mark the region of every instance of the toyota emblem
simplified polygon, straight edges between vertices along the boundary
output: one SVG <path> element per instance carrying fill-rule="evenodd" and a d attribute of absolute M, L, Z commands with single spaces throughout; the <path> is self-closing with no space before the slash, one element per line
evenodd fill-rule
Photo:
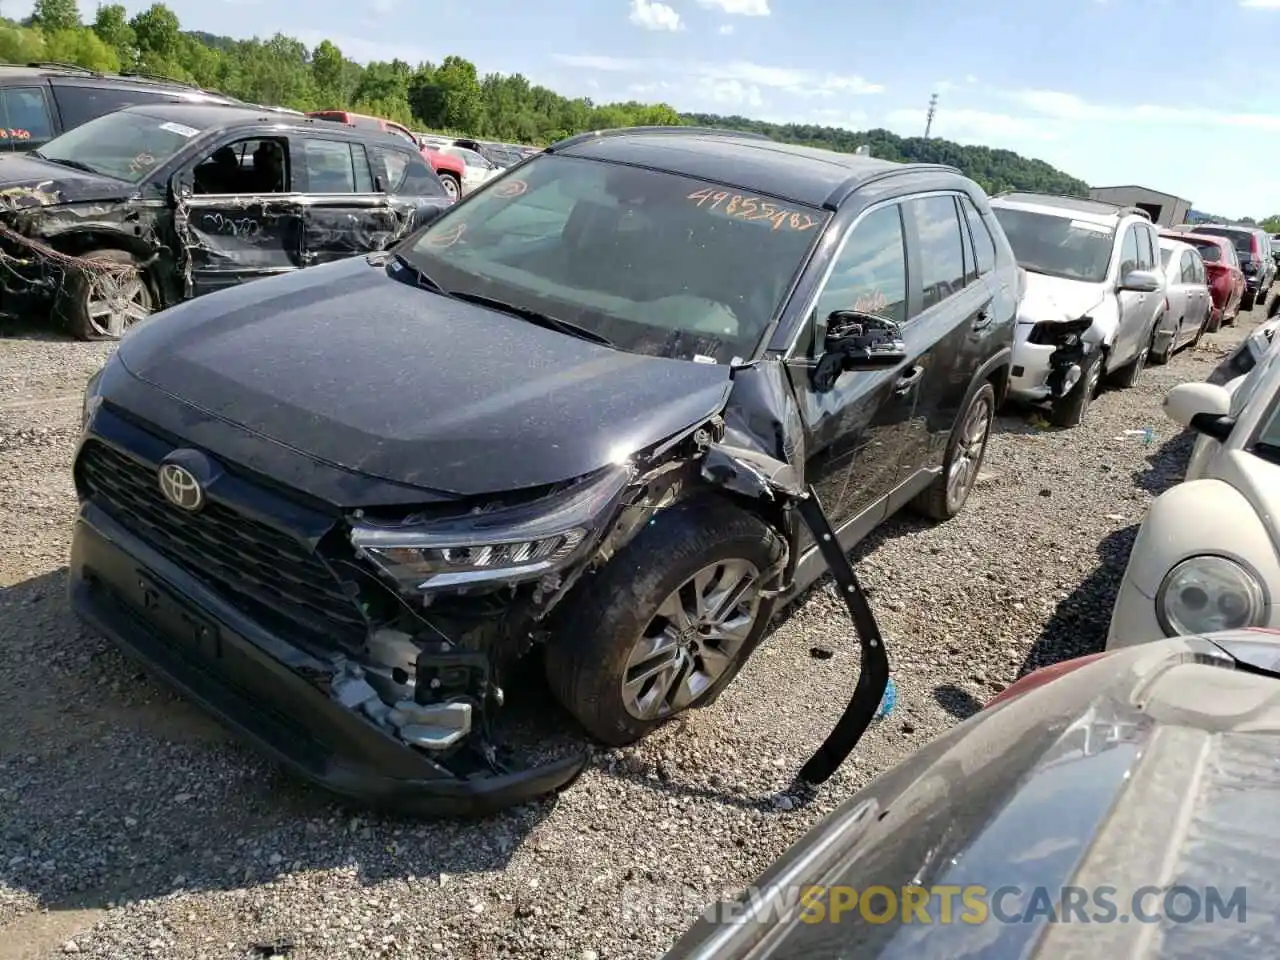
<path fill-rule="evenodd" d="M 199 482 L 191 472 L 176 463 L 169 463 L 161 466 L 158 476 L 160 490 L 171 503 L 179 508 L 189 512 L 195 512 L 201 509 L 205 502 L 205 493 Z"/>

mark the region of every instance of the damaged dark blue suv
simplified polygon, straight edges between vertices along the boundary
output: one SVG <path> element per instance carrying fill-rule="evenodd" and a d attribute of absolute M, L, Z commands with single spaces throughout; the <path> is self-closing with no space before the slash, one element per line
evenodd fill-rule
<path fill-rule="evenodd" d="M 551 690 L 591 735 L 612 745 L 633 742 L 673 715 L 717 698 L 763 637 L 774 608 L 820 577 L 827 565 L 810 529 L 829 530 L 846 550 L 907 503 L 941 521 L 959 512 L 972 490 L 1007 379 L 1018 282 L 1015 260 L 979 186 L 947 167 L 899 164 L 793 146 L 720 130 L 642 128 L 580 135 L 555 145 L 482 188 L 389 251 L 244 285 L 179 305 L 139 324 L 88 388 L 75 476 L 81 503 L 74 539 L 70 594 L 78 613 L 277 757 L 336 792 L 428 812 L 480 812 L 556 790 L 578 774 L 581 757 L 521 770 L 498 761 L 489 721 L 503 702 L 512 662 L 541 645 Z M 817 499 L 825 527 L 803 512 Z"/>

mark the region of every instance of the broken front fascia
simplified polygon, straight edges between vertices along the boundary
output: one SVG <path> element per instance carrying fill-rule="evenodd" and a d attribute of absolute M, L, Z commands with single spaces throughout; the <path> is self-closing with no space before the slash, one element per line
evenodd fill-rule
<path fill-rule="evenodd" d="M 105 201 L 65 204 L 61 193 L 45 191 L 38 187 L 14 187 L 0 192 L 0 286 L 8 297 L 35 297 L 45 300 L 53 300 L 66 282 L 68 271 L 88 270 L 93 273 L 131 274 L 141 268 L 150 269 L 166 252 L 158 239 L 159 219 L 152 211 L 132 212 L 139 219 L 126 221 L 131 208 L 117 201 Z M 139 249 L 141 243 L 150 253 L 139 257 L 140 265 L 93 262 L 62 251 L 65 238 L 73 234 L 93 235 L 97 246 Z M 127 226 L 128 234 L 124 242 L 114 243 L 111 238 L 123 235 Z"/>
<path fill-rule="evenodd" d="M 482 775 L 462 755 L 478 756 L 491 775 L 505 774 L 490 737 L 488 719 L 506 698 L 495 678 L 504 655 L 524 653 L 545 619 L 584 573 L 609 561 L 660 511 L 698 490 L 716 489 L 750 501 L 753 508 L 781 532 L 788 547 L 777 569 L 767 572 L 764 581 L 784 585 L 794 571 L 795 513 L 809 527 L 826 558 L 855 623 L 862 646 L 862 666 L 854 698 L 832 734 L 801 772 L 806 783 L 822 783 L 838 767 L 873 720 L 888 681 L 888 663 L 882 640 L 848 558 L 840 548 L 812 489 L 802 486 L 803 436 L 800 418 L 780 364 L 769 362 L 736 370 L 729 406 L 723 413 L 685 431 L 652 450 L 533 503 L 494 508 L 444 520 L 380 523 L 360 513 L 351 516 L 351 540 L 359 559 L 374 566 L 412 612 L 419 629 L 375 628 L 359 660 L 342 659 L 330 687 L 333 698 L 415 747 L 462 776 Z M 444 597 L 497 598 L 503 636 L 457 637 L 431 624 L 431 612 Z"/>
<path fill-rule="evenodd" d="M 1045 380 L 1049 396 L 1055 399 L 1066 397 L 1080 380 L 1087 359 L 1101 348 L 1100 332 L 1097 328 L 1092 317 L 1086 315 L 1077 319 L 1036 324 L 1027 335 L 1027 348 L 1042 348 L 1035 352 L 1045 355 L 1048 368 Z"/>

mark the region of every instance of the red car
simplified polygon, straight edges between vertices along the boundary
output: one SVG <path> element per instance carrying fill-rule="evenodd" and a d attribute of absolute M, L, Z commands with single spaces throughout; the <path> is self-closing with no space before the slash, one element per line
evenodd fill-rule
<path fill-rule="evenodd" d="M 374 127 L 409 139 L 433 168 L 442 181 L 446 191 L 452 200 L 457 200 L 460 195 L 465 165 L 462 159 L 423 145 L 415 135 L 404 126 L 392 121 L 372 116 L 337 110 L 307 112 L 308 117 L 346 123 L 359 127 Z"/>
<path fill-rule="evenodd" d="M 1161 236 L 1193 245 L 1197 248 L 1206 266 L 1213 305 L 1206 331 L 1210 332 L 1218 330 L 1222 325 L 1234 323 L 1240 310 L 1246 287 L 1245 278 L 1231 240 L 1226 238 L 1192 232 L 1164 231 Z"/>

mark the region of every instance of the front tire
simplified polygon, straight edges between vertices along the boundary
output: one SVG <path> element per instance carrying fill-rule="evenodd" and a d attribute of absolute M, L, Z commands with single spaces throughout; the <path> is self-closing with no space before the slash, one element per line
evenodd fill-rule
<path fill-rule="evenodd" d="M 1075 427 L 1083 423 L 1100 384 L 1103 364 L 1103 353 L 1097 350 L 1088 361 L 1081 373 L 1080 379 L 1068 394 L 1054 403 L 1051 409 L 1050 421 L 1056 426 L 1066 428 Z"/>
<path fill-rule="evenodd" d="M 1253 292 L 1246 291 L 1241 300 L 1238 312 L 1247 311 L 1252 310 L 1255 302 L 1256 296 Z"/>
<path fill-rule="evenodd" d="M 1147 364 L 1156 332 L 1161 322 L 1158 318 L 1152 337 L 1135 358 L 1119 370 L 1110 378 L 1116 387 L 1127 389 L 1135 386 Z"/>
<path fill-rule="evenodd" d="M 779 534 L 763 521 L 719 496 L 707 496 L 679 504 L 663 512 L 597 573 L 586 575 L 563 605 L 545 653 L 546 677 L 554 695 L 592 737 L 614 747 L 638 741 L 667 720 L 692 707 L 708 705 L 728 685 L 764 635 L 776 601 L 760 594 L 778 584 L 762 582 L 785 553 Z"/>
<path fill-rule="evenodd" d="M 106 264 L 106 269 L 99 271 L 69 267 L 63 287 L 55 303 L 55 310 L 67 324 L 73 336 L 83 341 L 118 340 L 132 326 L 149 316 L 155 310 L 155 300 L 137 259 L 126 251 L 115 249 L 102 249 L 85 253 L 80 259 Z"/>
<path fill-rule="evenodd" d="M 975 393 L 953 428 L 944 459 L 942 472 L 933 483 L 916 497 L 912 505 L 922 515 L 938 521 L 950 520 L 960 512 L 972 492 L 982 465 L 995 414 L 996 398 L 993 386 L 985 381 Z"/>
<path fill-rule="evenodd" d="M 447 194 L 451 200 L 456 202 L 462 194 L 461 183 L 457 176 L 450 172 L 442 172 L 438 174 Z"/>

